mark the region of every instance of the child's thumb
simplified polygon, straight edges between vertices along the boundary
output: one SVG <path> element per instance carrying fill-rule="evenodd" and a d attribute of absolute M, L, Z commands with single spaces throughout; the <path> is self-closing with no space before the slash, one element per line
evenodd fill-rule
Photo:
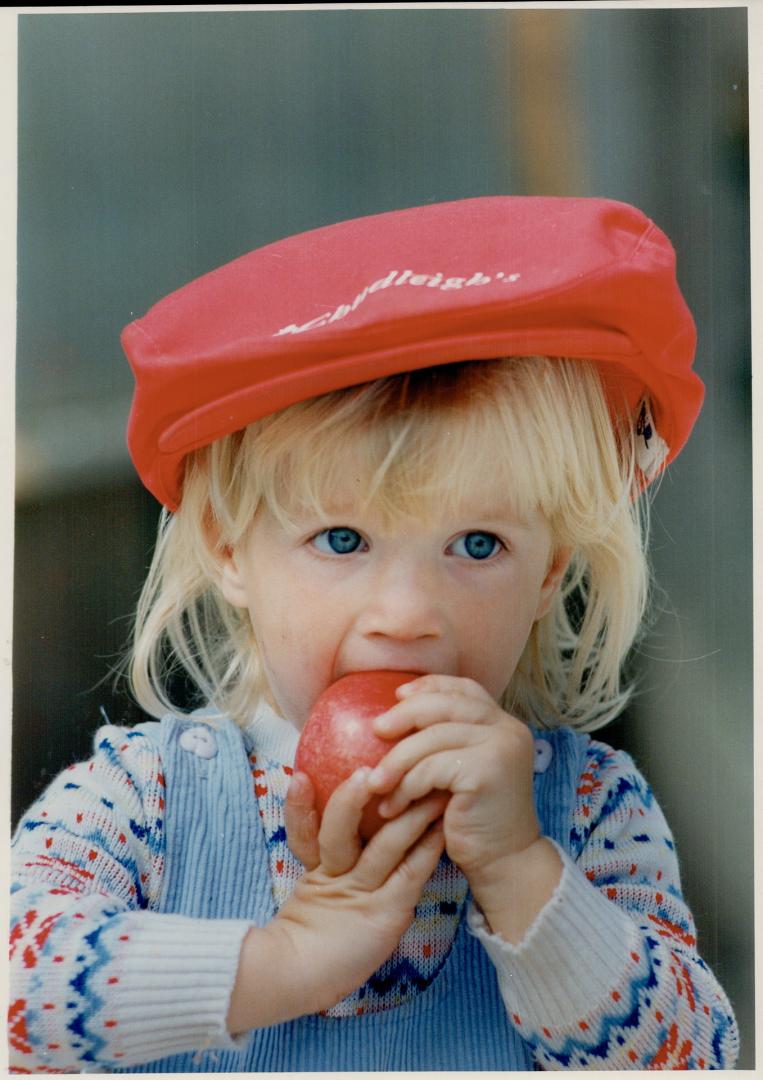
<path fill-rule="evenodd" d="M 288 845 L 296 858 L 300 860 L 307 870 L 311 870 L 318 866 L 320 859 L 318 836 L 320 821 L 318 812 L 314 806 L 314 793 L 310 779 L 305 773 L 296 772 L 292 778 L 285 800 L 284 811 Z"/>

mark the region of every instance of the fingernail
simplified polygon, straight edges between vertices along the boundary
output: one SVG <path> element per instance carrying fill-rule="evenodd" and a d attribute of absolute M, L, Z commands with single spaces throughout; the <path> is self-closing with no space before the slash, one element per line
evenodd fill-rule
<path fill-rule="evenodd" d="M 384 776 L 384 769 L 380 766 L 378 766 L 369 772 L 368 779 L 369 784 L 372 786 L 382 781 Z"/>
<path fill-rule="evenodd" d="M 369 778 L 371 771 L 368 766 L 362 766 L 355 771 L 352 775 L 352 782 L 357 788 L 365 785 Z"/>
<path fill-rule="evenodd" d="M 291 778 L 287 790 L 294 796 L 298 796 L 304 785 L 304 774 L 300 773 L 295 773 Z"/>

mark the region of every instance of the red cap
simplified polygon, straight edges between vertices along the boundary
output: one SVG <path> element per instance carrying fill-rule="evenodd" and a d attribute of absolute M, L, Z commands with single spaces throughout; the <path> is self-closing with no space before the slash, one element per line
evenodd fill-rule
<path fill-rule="evenodd" d="M 683 447 L 698 414 L 705 390 L 692 368 L 696 335 L 692 318 L 676 283 L 674 250 L 665 235 L 636 208 L 600 198 L 480 197 L 354 219 L 287 238 L 238 258 L 175 291 L 125 328 L 121 339 L 137 384 L 128 426 L 128 446 L 143 483 L 171 510 L 179 505 L 185 454 L 295 402 L 399 372 L 455 361 L 537 354 L 597 361 L 606 387 L 617 389 L 618 408 L 623 396 L 644 440 L 642 466 L 648 480 Z"/>

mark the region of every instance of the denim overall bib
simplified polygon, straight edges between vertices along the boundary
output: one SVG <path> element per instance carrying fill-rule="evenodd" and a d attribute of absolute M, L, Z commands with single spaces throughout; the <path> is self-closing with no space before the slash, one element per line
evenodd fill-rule
<path fill-rule="evenodd" d="M 176 1054 L 126 1071 L 157 1072 L 211 1072 L 445 1070 L 533 1070 L 532 1051 L 508 1019 L 491 962 L 477 939 L 469 931 L 463 915 L 449 955 L 430 985 L 400 1006 L 383 1011 L 342 1018 L 311 1015 L 250 1033 L 242 1048 Z M 264 834 L 253 787 L 245 733 L 227 718 L 219 718 L 211 729 L 214 754 L 189 752 L 189 730 L 200 726 L 192 719 L 166 717 L 162 722 L 139 725 L 160 750 L 167 791 L 165 880 L 159 910 L 199 918 L 244 918 L 261 927 L 275 915 Z M 588 737 L 562 729 L 535 734 L 536 762 L 534 793 L 542 831 L 569 852 L 571 816 Z M 263 993 L 267 993 L 268 972 L 263 972 Z"/>

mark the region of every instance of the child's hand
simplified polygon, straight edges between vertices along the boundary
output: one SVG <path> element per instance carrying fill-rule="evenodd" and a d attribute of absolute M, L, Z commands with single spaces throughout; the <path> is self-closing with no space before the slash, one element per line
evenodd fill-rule
<path fill-rule="evenodd" d="M 359 986 L 389 957 L 412 920 L 416 904 L 444 849 L 441 827 L 432 825 L 442 814 L 447 797 L 440 794 L 424 798 L 383 826 L 363 848 L 357 831 L 370 792 L 367 785 L 368 769 L 361 769 L 337 788 L 327 803 L 317 836 L 310 825 L 309 810 L 301 841 L 291 840 L 308 869 L 274 920 L 261 930 L 253 930 L 246 939 L 228 1019 L 229 1028 L 233 1033 L 329 1008 Z M 289 813 L 293 826 L 310 800 L 303 786 L 301 810 L 292 804 Z M 258 982 L 260 997 L 264 991 L 270 998 L 265 1006 L 255 1000 Z M 267 978 L 262 982 L 263 963 L 269 964 Z"/>
<path fill-rule="evenodd" d="M 470 679 L 441 675 L 427 675 L 398 689 L 400 703 L 374 721 L 376 734 L 392 738 L 405 737 L 393 747 L 371 774 L 368 784 L 374 792 L 387 794 L 378 808 L 383 817 L 402 813 L 411 803 L 437 790 L 451 792 L 444 816 L 445 845 L 450 858 L 465 873 L 477 901 L 512 938 L 524 928 L 515 924 L 510 929 L 503 916 L 509 888 L 516 905 L 516 889 L 540 887 L 533 896 L 528 918 L 546 901 L 561 873 L 561 863 L 553 847 L 542 839 L 533 796 L 533 737 L 526 725 L 505 712 L 481 686 Z"/>
<path fill-rule="evenodd" d="M 311 843 L 309 827 L 302 835 L 302 846 L 290 835 L 290 844 L 308 868 L 276 919 L 298 959 L 299 978 L 305 988 L 312 987 L 309 1012 L 331 1006 L 364 982 L 391 954 L 410 923 L 423 887 L 434 870 L 445 846 L 440 827 L 429 828 L 442 814 L 447 798 L 439 793 L 421 800 L 381 829 L 363 848 L 358 832 L 363 809 L 370 796 L 367 780 L 370 769 L 360 769 L 334 792 L 326 805 L 317 835 Z M 293 826 L 295 814 L 286 818 Z M 298 784 L 307 778 L 298 774 Z"/>

